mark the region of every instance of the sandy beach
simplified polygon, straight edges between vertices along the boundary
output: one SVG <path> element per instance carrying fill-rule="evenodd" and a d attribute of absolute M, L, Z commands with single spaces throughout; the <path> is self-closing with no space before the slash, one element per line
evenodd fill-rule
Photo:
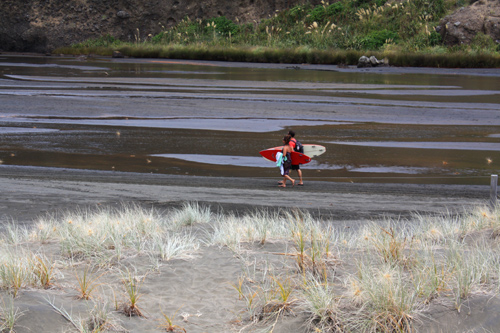
<path fill-rule="evenodd" d="M 153 208 L 163 212 L 179 208 L 186 202 L 196 202 L 204 207 L 210 207 L 213 213 L 234 214 L 241 216 L 260 210 L 273 211 L 279 209 L 287 211 L 298 209 L 309 212 L 318 219 L 341 228 L 357 228 L 371 221 L 407 219 L 414 213 L 434 215 L 448 211 L 458 213 L 469 207 L 486 203 L 490 188 L 478 186 L 332 183 L 308 181 L 304 187 L 278 189 L 274 180 L 137 174 L 129 173 L 68 170 L 1 166 L 2 195 L 0 199 L 3 226 L 10 222 L 37 228 L 38 217 L 86 208 L 119 207 L 123 204 L 136 204 L 147 209 Z M 163 261 L 160 267 L 152 269 L 150 261 L 144 255 L 136 254 L 116 264 L 99 269 L 97 274 L 105 274 L 98 282 L 107 286 L 98 292 L 94 301 L 77 300 L 76 276 L 85 266 L 85 260 L 70 266 L 63 264 L 58 243 L 21 242 L 28 247 L 43 252 L 57 260 L 55 268 L 59 274 L 49 289 L 39 290 L 31 288 L 21 289 L 14 303 L 25 314 L 16 321 L 16 332 L 51 332 L 74 330 L 74 326 L 53 308 L 62 309 L 72 313 L 73 318 L 86 318 L 96 300 L 106 298 L 111 304 L 113 299 L 108 289 L 114 289 L 118 299 L 122 298 L 118 269 L 131 264 L 142 278 L 147 271 L 141 290 L 140 307 L 146 317 L 128 317 L 118 312 L 112 330 L 127 330 L 133 332 L 161 332 L 162 313 L 171 316 L 178 332 L 243 332 L 254 332 L 269 328 L 269 322 L 253 325 L 244 301 L 240 300 L 234 286 L 242 275 L 242 266 L 265 262 L 286 269 L 293 269 L 293 260 L 287 261 L 280 255 L 269 254 L 290 251 L 285 243 L 271 241 L 263 245 L 244 244 L 245 251 L 236 253 L 224 247 L 202 245 L 191 257 Z M 484 317 L 490 318 L 486 326 L 492 327 L 495 316 L 489 312 L 496 299 L 488 299 L 488 308 L 480 299 L 465 317 L 448 306 L 440 305 L 434 308 L 447 322 L 446 326 L 435 323 L 425 323 L 423 331 L 448 332 L 456 331 L 465 332 L 485 326 Z M 279 320 L 273 332 L 307 332 L 308 315 L 297 309 L 298 313 L 289 314 Z M 459 325 L 448 326 L 459 318 Z M 4 291 L 4 299 L 9 298 Z"/>
<path fill-rule="evenodd" d="M 55 64 L 26 64 L 10 55 L 2 59 L 0 179 L 0 227 L 3 231 L 0 274 L 2 285 L 1 323 L 15 316 L 15 332 L 87 332 L 110 331 L 149 332 L 329 332 L 342 331 L 495 332 L 500 325 L 498 287 L 498 247 L 499 213 L 485 208 L 490 198 L 489 175 L 498 163 L 499 118 L 498 91 L 494 90 L 499 70 L 386 68 L 362 69 L 306 65 L 213 63 L 132 59 L 99 59 L 83 63 L 70 59 L 49 59 Z M 306 139 L 326 145 L 328 153 L 304 169 L 304 186 L 279 188 L 277 169 L 263 166 L 258 150 L 273 146 L 286 127 L 298 128 Z M 382 284 L 411 286 L 415 302 L 399 315 L 376 310 L 363 276 L 379 276 Z M 325 307 L 306 305 L 307 294 L 326 288 Z M 227 164 L 232 157 L 242 157 L 256 165 Z M 85 276 L 94 290 L 87 298 L 81 286 Z M 306 234 L 305 256 L 296 238 Z M 325 246 L 318 258 L 313 248 L 318 244 Z M 389 246 L 390 258 L 384 256 L 384 246 Z M 392 75 L 385 83 L 378 76 Z M 489 82 L 476 89 L 474 82 Z M 174 63 L 179 68 L 158 67 Z M 138 304 L 130 304 L 131 292 Z M 226 159 L 219 164 L 210 161 Z"/>

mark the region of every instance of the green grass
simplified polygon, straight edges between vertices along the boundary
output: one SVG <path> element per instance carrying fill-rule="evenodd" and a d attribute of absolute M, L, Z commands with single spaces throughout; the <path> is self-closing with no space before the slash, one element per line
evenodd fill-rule
<path fill-rule="evenodd" d="M 116 49 L 129 57 L 211 60 L 246 62 L 332 64 L 356 65 L 361 55 L 375 55 L 378 59 L 386 58 L 390 65 L 420 67 L 500 67 L 499 46 L 487 35 L 480 33 L 474 38 L 471 44 L 448 47 L 442 45 L 441 36 L 435 30 L 441 18 L 453 10 L 467 4 L 450 0 L 390 2 L 383 0 L 342 0 L 332 3 L 324 2 L 316 6 L 305 4 L 278 12 L 273 16 L 254 23 L 234 22 L 225 17 L 192 20 L 186 18 L 173 27 L 151 37 L 147 32 L 142 32 L 145 37 L 141 39 L 141 32 L 137 29 L 134 43 L 121 41 L 109 35 L 54 50 L 53 53 L 110 55 Z M 436 48 L 441 50 L 437 55 Z"/>

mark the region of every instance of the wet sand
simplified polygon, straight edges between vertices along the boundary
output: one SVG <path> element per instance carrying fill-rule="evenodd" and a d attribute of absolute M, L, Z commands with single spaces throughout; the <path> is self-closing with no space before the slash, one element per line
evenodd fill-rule
<path fill-rule="evenodd" d="M 329 220 L 333 223 L 354 223 L 390 217 L 406 217 L 415 212 L 434 214 L 446 211 L 462 212 L 467 206 L 488 203 L 490 186 L 394 184 L 365 184 L 310 181 L 305 177 L 305 186 L 281 188 L 276 187 L 279 178 L 274 179 L 182 176 L 117 172 L 88 171 L 65 169 L 0 166 L 0 177 L 2 184 L 2 195 L 0 199 L 2 210 L 2 222 L 6 222 L 11 218 L 20 223 L 29 224 L 37 215 L 93 205 L 115 205 L 121 202 L 137 202 L 157 208 L 178 207 L 184 202 L 197 202 L 211 207 L 213 211 L 242 212 L 253 211 L 257 209 L 287 209 L 296 208 L 309 210 L 313 215 Z"/>

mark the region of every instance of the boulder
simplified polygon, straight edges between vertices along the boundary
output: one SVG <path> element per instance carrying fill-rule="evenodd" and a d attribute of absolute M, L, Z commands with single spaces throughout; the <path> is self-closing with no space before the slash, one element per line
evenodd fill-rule
<path fill-rule="evenodd" d="M 124 55 L 119 51 L 113 51 L 112 56 L 112 58 L 124 58 Z"/>
<path fill-rule="evenodd" d="M 469 44 L 478 33 L 481 32 L 491 36 L 493 40 L 500 41 L 500 1 L 496 0 L 479 0 L 470 6 L 461 8 L 441 20 L 439 25 L 435 30 L 441 34 L 445 45 L 450 46 L 460 44 Z"/>
<path fill-rule="evenodd" d="M 374 56 L 366 57 L 368 56 L 363 56 L 359 58 L 357 67 L 360 68 L 370 67 L 387 66 L 388 64 L 383 60 L 379 60 Z"/>
<path fill-rule="evenodd" d="M 368 57 L 365 56 L 361 56 L 358 61 L 357 67 L 360 68 L 368 67 L 372 67 L 372 66 Z"/>

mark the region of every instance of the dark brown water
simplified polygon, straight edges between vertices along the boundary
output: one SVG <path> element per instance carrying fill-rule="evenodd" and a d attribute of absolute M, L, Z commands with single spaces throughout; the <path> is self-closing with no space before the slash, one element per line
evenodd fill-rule
<path fill-rule="evenodd" d="M 325 145 L 327 152 L 303 167 L 305 182 L 309 179 L 331 181 L 469 184 L 489 184 L 490 173 L 498 173 L 500 162 L 500 77 L 499 72 L 475 72 L 455 70 L 375 70 L 339 69 L 335 67 L 271 65 L 225 64 L 160 60 L 132 60 L 88 59 L 80 62 L 73 58 L 0 56 L 0 170 L 11 165 L 152 173 L 232 177 L 278 177 L 278 168 L 258 155 L 260 150 L 279 145 L 284 134 L 292 127 L 301 142 Z"/>

